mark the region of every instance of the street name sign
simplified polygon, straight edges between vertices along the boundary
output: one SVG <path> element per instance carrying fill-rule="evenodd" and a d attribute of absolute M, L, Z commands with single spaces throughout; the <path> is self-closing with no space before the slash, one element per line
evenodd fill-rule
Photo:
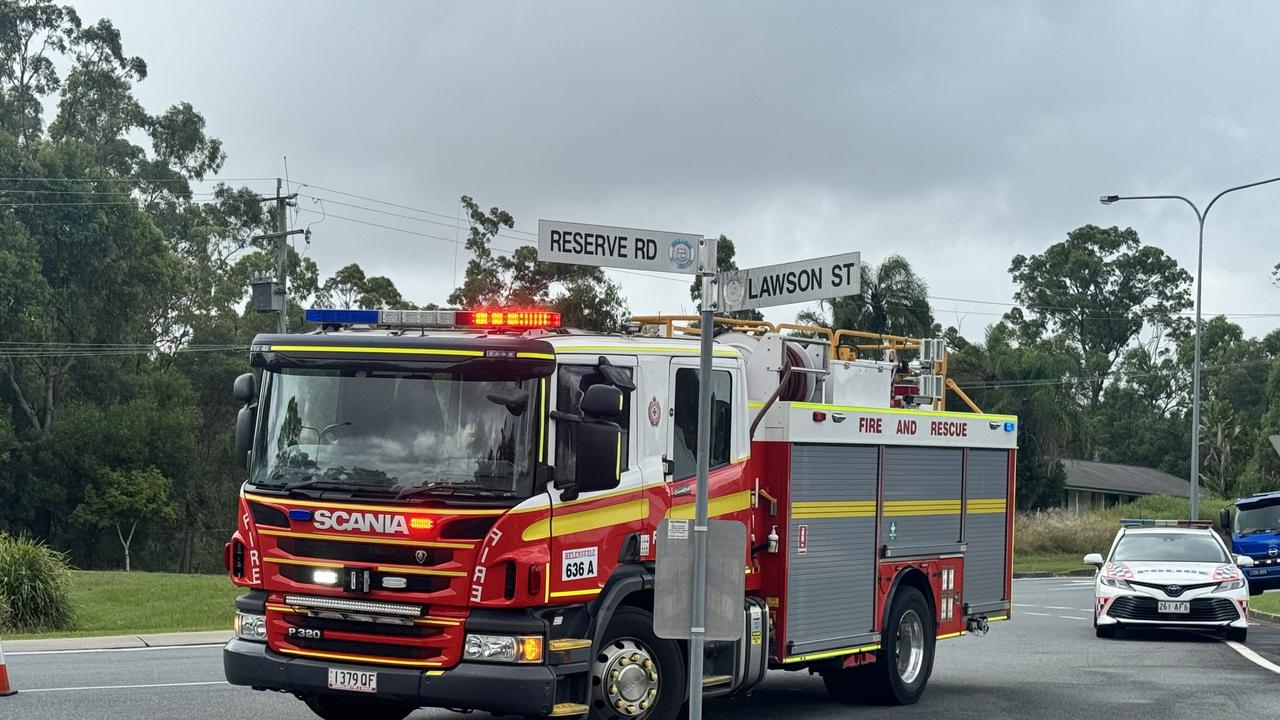
<path fill-rule="evenodd" d="M 696 275 L 700 272 L 699 259 L 702 236 L 698 235 L 547 220 L 538 220 L 538 258 L 543 261 Z"/>
<path fill-rule="evenodd" d="M 853 252 L 807 260 L 719 273 L 720 304 L 718 310 L 727 312 L 819 300 L 858 294 L 860 290 L 860 252 Z"/>

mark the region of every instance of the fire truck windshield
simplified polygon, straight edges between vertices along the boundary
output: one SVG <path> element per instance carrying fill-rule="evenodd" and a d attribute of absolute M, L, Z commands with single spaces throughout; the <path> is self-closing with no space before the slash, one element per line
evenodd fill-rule
<path fill-rule="evenodd" d="M 427 495 L 527 498 L 533 491 L 538 432 L 537 378 L 495 379 L 491 372 L 480 379 L 468 378 L 464 370 L 416 373 L 355 370 L 284 369 L 264 373 L 267 387 L 256 436 L 251 481 L 257 488 L 303 492 L 337 491 L 350 494 L 398 499 Z"/>

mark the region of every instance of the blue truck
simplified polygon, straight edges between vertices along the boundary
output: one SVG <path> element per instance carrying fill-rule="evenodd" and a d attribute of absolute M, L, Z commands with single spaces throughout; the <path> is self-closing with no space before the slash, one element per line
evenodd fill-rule
<path fill-rule="evenodd" d="M 1221 510 L 1220 523 L 1223 531 L 1230 534 L 1233 554 L 1246 555 L 1254 559 L 1255 564 L 1245 569 L 1251 594 L 1256 596 L 1269 589 L 1280 588 L 1280 490 L 1237 499 L 1234 504 Z"/>

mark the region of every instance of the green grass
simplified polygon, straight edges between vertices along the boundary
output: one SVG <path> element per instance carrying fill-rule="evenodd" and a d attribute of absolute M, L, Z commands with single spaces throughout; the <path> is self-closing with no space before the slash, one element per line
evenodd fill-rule
<path fill-rule="evenodd" d="M 1045 572 L 1057 574 L 1072 571 L 1092 570 L 1091 566 L 1086 566 L 1081 560 L 1083 555 L 1067 554 L 1034 554 L 1020 555 L 1015 550 L 1014 559 L 1014 574 L 1029 572 Z"/>
<path fill-rule="evenodd" d="M 47 633 L 10 635 L 6 639 L 94 636 L 231 629 L 234 610 L 233 600 L 244 591 L 233 585 L 226 576 L 130 572 L 72 571 L 72 598 L 76 608 L 76 623 L 70 630 Z"/>
<path fill-rule="evenodd" d="M 1273 614 L 1280 615 L 1280 590 L 1267 592 L 1262 595 L 1250 598 L 1250 605 L 1252 609 Z"/>

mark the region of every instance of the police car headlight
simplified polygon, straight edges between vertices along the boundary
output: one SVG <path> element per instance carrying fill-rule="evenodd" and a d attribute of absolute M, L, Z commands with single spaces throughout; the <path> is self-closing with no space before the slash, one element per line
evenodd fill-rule
<path fill-rule="evenodd" d="M 1237 590 L 1246 587 L 1246 581 L 1243 577 L 1235 580 L 1226 581 L 1219 584 L 1216 589 L 1218 591 L 1226 591 Z"/>
<path fill-rule="evenodd" d="M 467 634 L 464 644 L 464 659 L 487 662 L 530 663 L 541 662 L 543 654 L 543 640 L 541 636 L 514 636 L 475 634 Z"/>
<path fill-rule="evenodd" d="M 241 612 L 237 612 L 235 618 L 234 632 L 236 637 L 243 640 L 258 642 L 265 642 L 267 637 L 266 618 L 262 615 Z"/>
<path fill-rule="evenodd" d="M 1108 587 L 1127 590 L 1132 590 L 1132 588 L 1126 580 L 1105 576 L 1101 577 L 1101 584 Z"/>

